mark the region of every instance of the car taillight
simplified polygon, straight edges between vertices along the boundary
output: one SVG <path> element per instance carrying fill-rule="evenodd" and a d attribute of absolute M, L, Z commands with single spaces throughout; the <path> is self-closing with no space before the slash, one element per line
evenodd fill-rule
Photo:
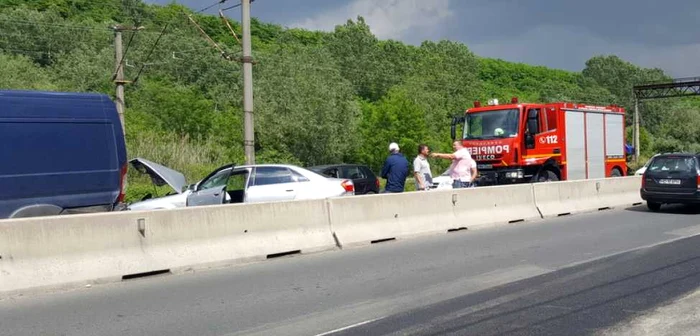
<path fill-rule="evenodd" d="M 700 190 L 700 175 L 698 175 L 697 178 L 697 189 Z"/>
<path fill-rule="evenodd" d="M 378 179 L 380 178 L 376 178 L 376 182 L 375 180 L 376 186 L 378 188 L 380 188 L 381 184 L 380 180 Z"/>
<path fill-rule="evenodd" d="M 121 169 L 120 172 L 120 193 L 117 200 L 118 203 L 122 203 L 125 199 L 126 185 L 125 185 L 128 166 L 127 164 L 124 164 Z"/>
<path fill-rule="evenodd" d="M 347 193 L 348 192 L 353 192 L 355 191 L 354 184 L 351 180 L 344 180 L 341 184 L 341 185 Z"/>
<path fill-rule="evenodd" d="M 643 174 L 641 178 L 642 182 L 641 180 L 641 187 L 644 188 L 645 188 L 646 184 L 646 174 Z"/>

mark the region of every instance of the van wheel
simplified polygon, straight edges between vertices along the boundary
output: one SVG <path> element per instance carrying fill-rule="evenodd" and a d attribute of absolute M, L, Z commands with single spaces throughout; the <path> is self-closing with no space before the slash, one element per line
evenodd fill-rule
<path fill-rule="evenodd" d="M 621 177 L 622 175 L 621 171 L 617 168 L 616 168 L 612 170 L 611 177 Z"/>
<path fill-rule="evenodd" d="M 554 182 L 559 181 L 559 179 L 557 175 L 552 171 L 548 169 L 542 171 L 537 175 L 536 182 Z"/>
<path fill-rule="evenodd" d="M 649 202 L 647 202 L 647 206 L 650 210 L 655 212 L 659 211 L 661 207 L 661 203 Z"/>

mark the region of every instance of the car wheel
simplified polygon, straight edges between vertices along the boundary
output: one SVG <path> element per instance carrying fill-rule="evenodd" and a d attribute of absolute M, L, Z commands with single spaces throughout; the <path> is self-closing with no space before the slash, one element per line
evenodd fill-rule
<path fill-rule="evenodd" d="M 660 210 L 661 206 L 661 203 L 651 202 L 647 202 L 647 205 L 648 209 L 655 212 Z"/>
<path fill-rule="evenodd" d="M 621 177 L 622 175 L 621 171 L 618 169 L 616 168 L 612 170 L 611 177 Z"/>
<path fill-rule="evenodd" d="M 537 182 L 554 182 L 559 181 L 559 179 L 557 175 L 552 171 L 547 169 L 548 170 L 544 170 L 537 175 L 536 183 Z"/>

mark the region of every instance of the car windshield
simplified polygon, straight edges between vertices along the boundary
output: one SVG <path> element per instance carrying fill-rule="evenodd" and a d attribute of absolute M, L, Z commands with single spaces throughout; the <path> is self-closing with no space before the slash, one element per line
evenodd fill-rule
<path fill-rule="evenodd" d="M 466 117 L 464 129 L 464 139 L 488 139 L 501 138 L 516 137 L 518 133 L 519 109 L 508 109 L 506 110 L 489 111 L 474 113 L 468 113 Z"/>
<path fill-rule="evenodd" d="M 695 172 L 696 168 L 696 162 L 694 157 L 656 157 L 652 162 L 647 169 L 650 172 Z"/>

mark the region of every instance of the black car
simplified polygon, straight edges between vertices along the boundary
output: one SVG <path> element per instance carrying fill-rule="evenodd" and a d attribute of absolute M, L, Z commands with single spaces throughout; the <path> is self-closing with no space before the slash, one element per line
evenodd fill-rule
<path fill-rule="evenodd" d="M 660 210 L 662 204 L 700 204 L 700 155 L 696 154 L 682 153 L 673 153 L 671 154 L 660 154 L 652 159 L 642 177 L 642 185 L 640 190 L 641 198 L 647 201 L 647 205 L 650 210 L 655 211 Z"/>
<path fill-rule="evenodd" d="M 310 167 L 308 169 L 320 174 L 333 178 L 350 179 L 353 181 L 356 195 L 369 194 L 375 194 L 379 193 L 380 185 L 380 181 L 372 171 L 366 165 L 350 164 L 338 164 L 336 165 L 329 165 Z"/>

